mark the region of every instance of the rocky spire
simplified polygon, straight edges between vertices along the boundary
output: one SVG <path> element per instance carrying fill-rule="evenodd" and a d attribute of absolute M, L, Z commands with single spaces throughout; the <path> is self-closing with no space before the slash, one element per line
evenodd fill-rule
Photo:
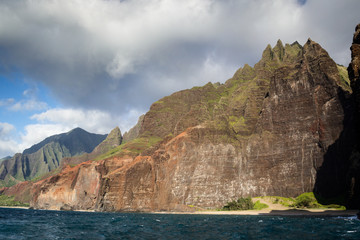
<path fill-rule="evenodd" d="M 360 24 L 358 24 L 355 29 L 355 32 L 353 38 L 353 42 L 351 48 L 350 47 L 351 53 L 351 57 L 352 59 L 350 64 L 349 65 L 348 69 L 349 77 L 351 82 L 351 86 L 353 90 L 355 97 L 357 105 L 357 112 L 360 113 Z"/>

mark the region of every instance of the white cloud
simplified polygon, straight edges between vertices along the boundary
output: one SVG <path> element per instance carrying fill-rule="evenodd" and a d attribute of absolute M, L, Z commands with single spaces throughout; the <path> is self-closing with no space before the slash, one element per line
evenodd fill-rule
<path fill-rule="evenodd" d="M 133 126 L 134 122 L 136 123 L 137 119 L 142 113 L 136 110 L 130 110 L 126 117 L 122 122 L 122 117 L 120 116 L 115 117 L 106 112 L 95 110 L 69 109 L 57 108 L 48 110 L 39 114 L 35 114 L 30 118 L 38 123 L 25 126 L 25 132 L 21 136 L 21 147 L 23 150 L 43 140 L 47 137 L 57 134 L 67 132 L 77 127 L 83 128 L 85 130 L 93 133 L 104 134 L 108 133 L 118 125 L 123 133 Z"/>
<path fill-rule="evenodd" d="M 175 91 L 212 82 L 223 82 L 232 76 L 237 69 L 247 63 L 252 65 L 259 61 L 262 51 L 268 43 L 274 45 L 279 38 L 284 43 L 300 42 L 304 43 L 308 37 L 320 43 L 339 64 L 347 65 L 350 59 L 349 49 L 355 25 L 360 22 L 360 1 L 356 0 L 271 0 L 222 0 L 169 0 L 165 1 L 151 0 L 66 0 L 20 0 L 16 1 L 0 1 L 0 72 L 17 69 L 28 78 L 46 85 L 65 108 L 59 109 L 50 109 L 31 118 L 37 122 L 29 127 L 23 135 L 26 142 L 33 142 L 30 135 L 34 133 L 31 128 L 39 130 L 44 126 L 44 132 L 50 132 L 51 126 L 59 131 L 79 126 L 89 131 L 106 133 L 118 124 L 123 132 L 136 123 L 138 115 L 147 111 L 152 102 Z M 22 109 L 43 110 L 48 108 L 45 103 L 39 102 L 31 91 L 25 91 L 23 100 L 17 101 L 9 99 L 0 100 L 0 106 L 6 106 L 18 111 Z"/>
<path fill-rule="evenodd" d="M 36 120 L 42 124 L 50 123 L 55 124 L 61 126 L 65 126 L 59 129 L 65 129 L 63 128 L 72 129 L 78 127 L 80 127 L 88 131 L 95 133 L 102 133 L 102 134 L 110 132 L 110 130 L 119 125 L 121 119 L 112 117 L 109 113 L 97 110 L 66 109 L 57 108 L 55 109 L 51 109 L 39 114 L 34 114 L 30 119 Z"/>
<path fill-rule="evenodd" d="M 16 130 L 14 126 L 11 124 L 4 122 L 0 122 L 0 158 L 7 156 L 19 151 L 19 147 L 17 143 L 17 142 L 12 139 L 12 133 Z"/>
<path fill-rule="evenodd" d="M 15 103 L 8 107 L 9 110 L 14 111 L 26 111 L 43 110 L 49 107 L 48 106 L 47 103 L 33 99 L 29 99 L 25 100 L 22 100 Z"/>
<path fill-rule="evenodd" d="M 25 127 L 25 133 L 22 133 L 20 137 L 21 137 L 21 142 L 19 143 L 19 147 L 21 150 L 21 152 L 35 144 L 40 142 L 46 138 L 53 135 L 62 133 L 67 132 L 71 130 L 71 127 L 62 125 L 60 124 L 30 124 Z"/>
<path fill-rule="evenodd" d="M 15 130 L 15 127 L 11 124 L 4 122 L 0 122 L 0 139 L 4 139 L 8 137 L 9 133 L 10 133 Z"/>
<path fill-rule="evenodd" d="M 5 99 L 1 99 L 0 102 L 0 106 L 7 106 L 11 105 L 16 101 L 12 98 L 9 98 Z"/>
<path fill-rule="evenodd" d="M 0 158 L 7 157 L 5 156 L 10 156 L 15 155 L 13 154 L 21 151 L 21 149 L 17 142 L 11 139 L 7 140 L 0 139 Z"/>
<path fill-rule="evenodd" d="M 0 158 L 4 156 L 11 155 L 17 152 L 21 152 L 26 149 L 50 136 L 67 132 L 77 127 L 83 128 L 85 130 L 92 133 L 105 134 L 109 133 L 109 132 L 118 125 L 123 133 L 131 128 L 143 112 L 133 109 L 129 110 L 125 117 L 121 116 L 114 116 L 109 113 L 97 110 L 68 109 L 60 108 L 55 109 L 50 109 L 41 113 L 32 115 L 31 119 L 36 121 L 36 123 L 26 125 L 23 132 L 17 133 L 20 136 L 16 136 L 16 130 L 14 126 L 8 123 L 0 123 Z"/>
<path fill-rule="evenodd" d="M 0 107 L 5 106 L 8 110 L 13 111 L 30 111 L 43 110 L 47 108 L 48 108 L 48 104 L 37 99 L 37 95 L 38 89 L 36 88 L 28 88 L 30 89 L 26 89 L 23 93 L 24 98 L 18 101 L 13 98 L 1 99 L 0 102 Z"/>

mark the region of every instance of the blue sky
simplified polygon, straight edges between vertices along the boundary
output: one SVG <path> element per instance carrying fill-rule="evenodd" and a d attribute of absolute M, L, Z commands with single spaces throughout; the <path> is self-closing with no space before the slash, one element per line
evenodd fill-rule
<path fill-rule="evenodd" d="M 0 158 L 20 152 L 48 136 L 68 131 L 78 126 L 90 132 L 107 133 L 118 125 L 123 133 L 135 124 L 139 116 L 147 111 L 153 102 L 176 91 L 213 82 L 224 82 L 232 76 L 237 69 L 247 63 L 253 65 L 260 59 L 263 49 L 269 44 L 274 45 L 280 38 L 284 44 L 299 41 L 303 45 L 309 37 L 323 46 L 337 63 L 347 65 L 350 60 L 350 46 L 355 26 L 360 22 L 360 0 L 251 0 L 225 1 L 205 0 L 162 1 L 154 0 L 71 0 L 67 1 L 57 0 L 5 0 L 0 3 Z"/>

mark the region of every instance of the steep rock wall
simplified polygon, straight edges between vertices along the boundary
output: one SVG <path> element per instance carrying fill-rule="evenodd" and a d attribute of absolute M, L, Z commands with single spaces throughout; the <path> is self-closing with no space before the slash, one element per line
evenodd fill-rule
<path fill-rule="evenodd" d="M 354 147 L 352 150 L 351 155 L 349 161 L 349 168 L 347 174 L 348 205 L 353 208 L 360 208 L 360 136 L 360 72 L 360 24 L 358 24 L 355 29 L 353 40 L 350 50 L 351 50 L 351 62 L 349 65 L 348 70 L 354 97 L 355 105 L 354 117 L 355 119 L 355 124 L 352 130 L 354 131 L 356 136 L 353 140 Z"/>
<path fill-rule="evenodd" d="M 132 211 L 175 210 L 190 211 L 189 204 L 202 208 L 220 207 L 230 200 L 243 196 L 275 195 L 286 196 L 295 196 L 301 193 L 313 190 L 328 147 L 334 144 L 343 131 L 344 110 L 343 101 L 349 92 L 339 73 L 338 67 L 321 46 L 309 39 L 303 48 L 297 43 L 283 45 L 280 40 L 274 48 L 268 46 L 265 50 L 261 61 L 253 67 L 246 66 L 235 73 L 234 77 L 222 85 L 207 84 L 203 87 L 178 92 L 153 104 L 149 112 L 144 116 L 139 133 L 141 137 L 154 136 L 165 138 L 162 142 L 136 157 L 113 157 L 97 162 L 85 163 L 74 169 L 38 183 L 32 206 L 39 208 L 49 208 L 58 209 L 65 205 L 71 209 L 92 209 L 102 211 Z M 77 175 L 82 168 L 92 170 L 87 173 L 87 181 L 79 181 Z M 81 193 L 92 185 L 90 194 Z"/>

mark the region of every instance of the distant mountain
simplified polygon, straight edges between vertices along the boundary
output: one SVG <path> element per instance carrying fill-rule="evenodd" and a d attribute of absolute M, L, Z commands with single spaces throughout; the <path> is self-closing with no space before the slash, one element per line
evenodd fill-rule
<path fill-rule="evenodd" d="M 5 160 L 11 159 L 11 156 L 7 156 L 5 157 L 0 159 L 0 163 Z"/>
<path fill-rule="evenodd" d="M 34 145 L 28 149 L 24 150 L 22 154 L 17 154 L 10 158 L 4 159 L 0 164 L 0 186 L 10 186 L 25 180 L 31 180 L 50 172 L 58 168 L 61 162 L 64 157 L 70 157 L 90 152 L 105 139 L 107 135 L 96 134 L 90 133 L 80 128 L 76 128 L 66 133 L 55 135 L 49 137 L 39 143 Z"/>
<path fill-rule="evenodd" d="M 76 165 L 89 160 L 94 159 L 103 154 L 104 154 L 110 150 L 117 147 L 121 145 L 123 138 L 120 130 L 119 127 L 116 127 L 108 134 L 105 140 L 104 140 L 97 146 L 94 149 L 91 153 L 86 153 L 68 158 L 64 158 L 63 161 L 63 165 L 69 164 L 70 165 Z"/>

